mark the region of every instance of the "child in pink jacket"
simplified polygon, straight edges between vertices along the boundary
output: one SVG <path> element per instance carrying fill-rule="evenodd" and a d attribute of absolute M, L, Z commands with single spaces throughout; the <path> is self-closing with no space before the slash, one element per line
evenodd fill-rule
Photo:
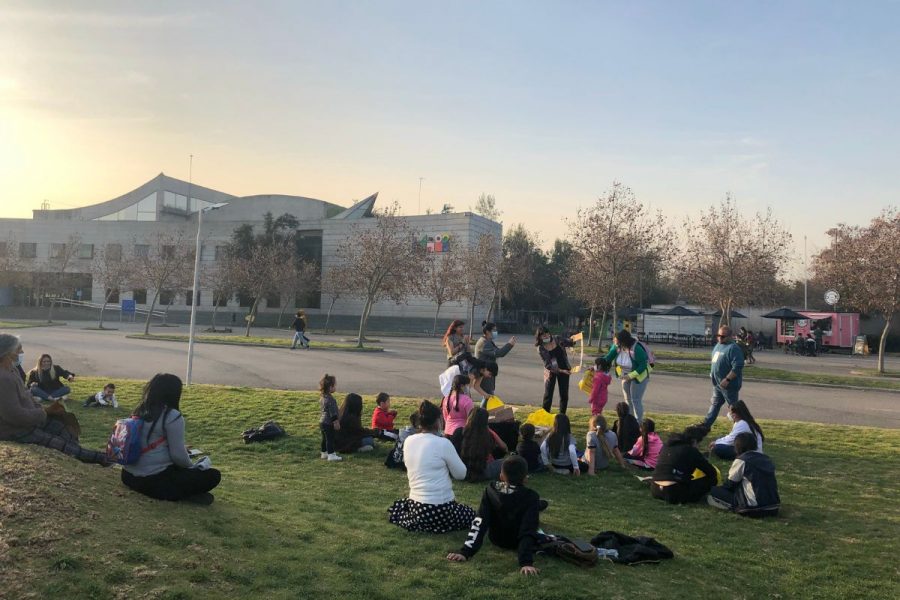
<path fill-rule="evenodd" d="M 592 416 L 601 414 L 608 400 L 608 388 L 612 380 L 609 374 L 610 362 L 602 357 L 598 357 L 595 362 L 594 374 L 592 388 L 589 397 L 589 402 Z"/>

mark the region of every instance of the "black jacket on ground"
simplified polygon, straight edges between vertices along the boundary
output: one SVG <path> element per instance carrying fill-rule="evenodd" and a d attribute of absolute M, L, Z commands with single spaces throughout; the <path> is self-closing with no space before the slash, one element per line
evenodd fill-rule
<path fill-rule="evenodd" d="M 538 493 L 524 486 L 512 486 L 496 480 L 488 485 L 483 494 L 477 516 L 473 521 L 465 543 L 458 553 L 470 558 L 479 551 L 486 533 L 494 545 L 507 549 L 517 549 L 519 566 L 531 566 L 538 536 L 540 499 Z"/>
<path fill-rule="evenodd" d="M 701 470 L 714 485 L 717 477 L 716 471 L 710 463 L 690 441 L 679 434 L 670 437 L 660 453 L 657 461 L 657 465 L 652 474 L 652 481 L 675 481 L 681 483 L 692 481 L 692 475 L 696 469 Z"/>

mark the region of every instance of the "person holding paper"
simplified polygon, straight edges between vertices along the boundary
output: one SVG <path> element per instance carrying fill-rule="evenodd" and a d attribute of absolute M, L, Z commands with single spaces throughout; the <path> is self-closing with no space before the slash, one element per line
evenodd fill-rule
<path fill-rule="evenodd" d="M 565 414 L 568 401 L 568 392 L 571 369 L 568 359 L 566 348 L 575 346 L 575 342 L 572 338 L 552 335 L 546 326 L 540 326 L 537 330 L 535 336 L 535 345 L 544 364 L 544 382 L 543 409 L 549 413 L 552 407 L 554 387 L 558 385 L 559 391 L 559 413 Z"/>

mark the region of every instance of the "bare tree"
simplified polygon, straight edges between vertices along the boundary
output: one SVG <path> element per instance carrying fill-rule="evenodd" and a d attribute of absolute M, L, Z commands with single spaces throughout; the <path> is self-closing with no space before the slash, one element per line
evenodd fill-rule
<path fill-rule="evenodd" d="M 682 290 L 688 297 L 705 305 L 718 307 L 722 312 L 721 324 L 729 325 L 731 310 L 738 306 L 748 305 L 771 296 L 771 291 L 785 271 L 791 248 L 791 234 L 778 222 L 770 208 L 765 214 L 757 213 L 753 219 L 744 218 L 728 194 L 719 205 L 711 207 L 701 214 L 699 221 L 686 218 L 682 250 L 675 266 L 680 277 Z"/>
<path fill-rule="evenodd" d="M 119 245 L 118 251 L 112 250 L 108 246 L 96 253 L 92 268 L 96 281 L 103 289 L 104 299 L 100 310 L 98 328 L 103 329 L 105 310 L 108 304 L 114 296 L 118 296 L 121 290 L 130 283 L 135 268 L 135 264 L 131 260 L 124 258 Z"/>
<path fill-rule="evenodd" d="M 192 272 L 195 251 L 194 244 L 189 241 L 180 230 L 172 232 L 159 232 L 152 238 L 146 255 L 135 257 L 135 279 L 145 286 L 154 290 L 154 295 L 146 317 L 144 335 L 148 335 L 153 311 L 160 296 L 161 291 L 169 288 L 187 277 L 186 273 Z"/>
<path fill-rule="evenodd" d="M 218 310 L 223 303 L 227 305 L 228 300 L 232 298 L 236 291 L 236 287 L 233 281 L 230 262 L 227 257 L 217 261 L 213 264 L 205 267 L 201 270 L 201 286 L 212 290 L 213 296 L 213 310 L 211 316 L 211 321 L 209 331 L 214 333 L 217 331 L 216 326 L 216 319 Z"/>
<path fill-rule="evenodd" d="M 51 295 L 47 319 L 48 323 L 52 323 L 53 311 L 58 298 L 65 295 L 69 289 L 65 276 L 67 271 L 72 265 L 81 247 L 81 237 L 77 234 L 71 234 L 65 242 L 51 243 L 51 252 L 46 264 L 47 279 L 45 281 L 45 291 Z"/>
<path fill-rule="evenodd" d="M 276 274 L 275 290 L 280 296 L 282 300 L 281 307 L 276 327 L 281 327 L 283 316 L 292 300 L 296 301 L 303 291 L 315 289 L 318 285 L 320 268 L 317 262 L 294 257 L 284 261 Z"/>
<path fill-rule="evenodd" d="M 242 256 L 232 256 L 230 260 L 231 275 L 238 290 L 253 300 L 247 318 L 247 324 L 245 336 L 249 337 L 251 328 L 257 314 L 259 303 L 261 299 L 277 291 L 279 283 L 278 278 L 283 272 L 284 263 L 290 261 L 293 254 L 292 246 L 285 242 L 277 242 L 269 244 L 258 244 L 249 249 L 249 253 Z"/>
<path fill-rule="evenodd" d="M 866 227 L 857 227 L 841 224 L 828 232 L 832 237 L 833 243 L 816 257 L 814 263 L 817 278 L 837 288 L 841 295 L 841 302 L 865 312 L 877 312 L 886 320 L 879 340 L 877 366 L 878 373 L 884 373 L 884 355 L 887 336 L 894 317 L 900 310 L 900 212 L 894 207 L 885 210 Z"/>
<path fill-rule="evenodd" d="M 358 347 L 363 347 L 367 323 L 374 305 L 382 299 L 391 299 L 399 304 L 406 301 L 408 297 L 421 289 L 425 249 L 418 241 L 417 234 L 406 221 L 398 217 L 397 204 L 374 217 L 371 223 L 354 225 L 346 239 L 337 249 L 336 254 L 339 263 L 345 265 L 353 274 L 351 293 L 364 299 L 364 307 L 360 318 Z"/>
<path fill-rule="evenodd" d="M 613 186 L 588 209 L 578 209 L 575 220 L 569 222 L 569 234 L 567 238 L 578 257 L 578 277 L 582 279 L 580 298 L 589 306 L 609 308 L 613 324 L 617 323 L 619 308 L 637 295 L 634 283 L 635 276 L 652 263 L 662 264 L 668 259 L 674 246 L 671 233 L 661 212 L 653 214 L 636 198 L 630 188 L 614 181 Z"/>
<path fill-rule="evenodd" d="M 443 304 L 463 299 L 464 292 L 462 285 L 463 278 L 461 270 L 463 266 L 453 256 L 446 256 L 442 253 L 432 253 L 427 255 L 423 287 L 426 297 L 436 304 L 432 335 L 436 334 L 437 323 L 440 310 Z"/>
<path fill-rule="evenodd" d="M 492 195 L 482 193 L 479 197 L 473 210 L 475 213 L 493 221 L 499 222 L 503 212 L 496 207 L 496 198 Z"/>
<path fill-rule="evenodd" d="M 326 335 L 328 331 L 328 326 L 334 305 L 342 296 L 346 295 L 353 286 L 353 276 L 351 271 L 343 265 L 333 265 L 327 269 L 322 277 L 322 284 L 321 286 L 322 294 L 330 299 L 323 331 Z"/>
<path fill-rule="evenodd" d="M 499 245 L 494 236 L 483 234 L 478 239 L 475 244 L 466 249 L 461 261 L 464 266 L 462 273 L 462 288 L 465 292 L 465 298 L 469 306 L 469 337 L 473 335 L 475 308 L 487 302 L 491 302 L 496 293 L 495 284 L 501 258 Z"/>
<path fill-rule="evenodd" d="M 0 243 L 0 285 L 9 286 L 16 285 L 23 282 L 25 278 L 23 270 L 24 268 L 23 261 L 19 258 L 18 245 L 14 235 L 10 233 L 5 241 Z"/>

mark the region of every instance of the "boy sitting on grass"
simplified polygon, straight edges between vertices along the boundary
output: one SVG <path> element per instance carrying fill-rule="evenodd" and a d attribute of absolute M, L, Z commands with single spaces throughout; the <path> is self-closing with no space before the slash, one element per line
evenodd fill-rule
<path fill-rule="evenodd" d="M 492 482 L 485 489 L 477 516 L 473 521 L 466 540 L 459 552 L 447 554 L 447 560 L 463 562 L 474 556 L 480 548 L 486 533 L 494 545 L 507 549 L 517 549 L 520 571 L 524 575 L 536 575 L 539 571 L 533 564 L 534 552 L 543 535 L 539 530 L 539 511 L 546 507 L 546 501 L 540 500 L 538 493 L 526 487 L 529 464 L 520 456 L 511 456 L 503 462 L 499 481 Z"/>

